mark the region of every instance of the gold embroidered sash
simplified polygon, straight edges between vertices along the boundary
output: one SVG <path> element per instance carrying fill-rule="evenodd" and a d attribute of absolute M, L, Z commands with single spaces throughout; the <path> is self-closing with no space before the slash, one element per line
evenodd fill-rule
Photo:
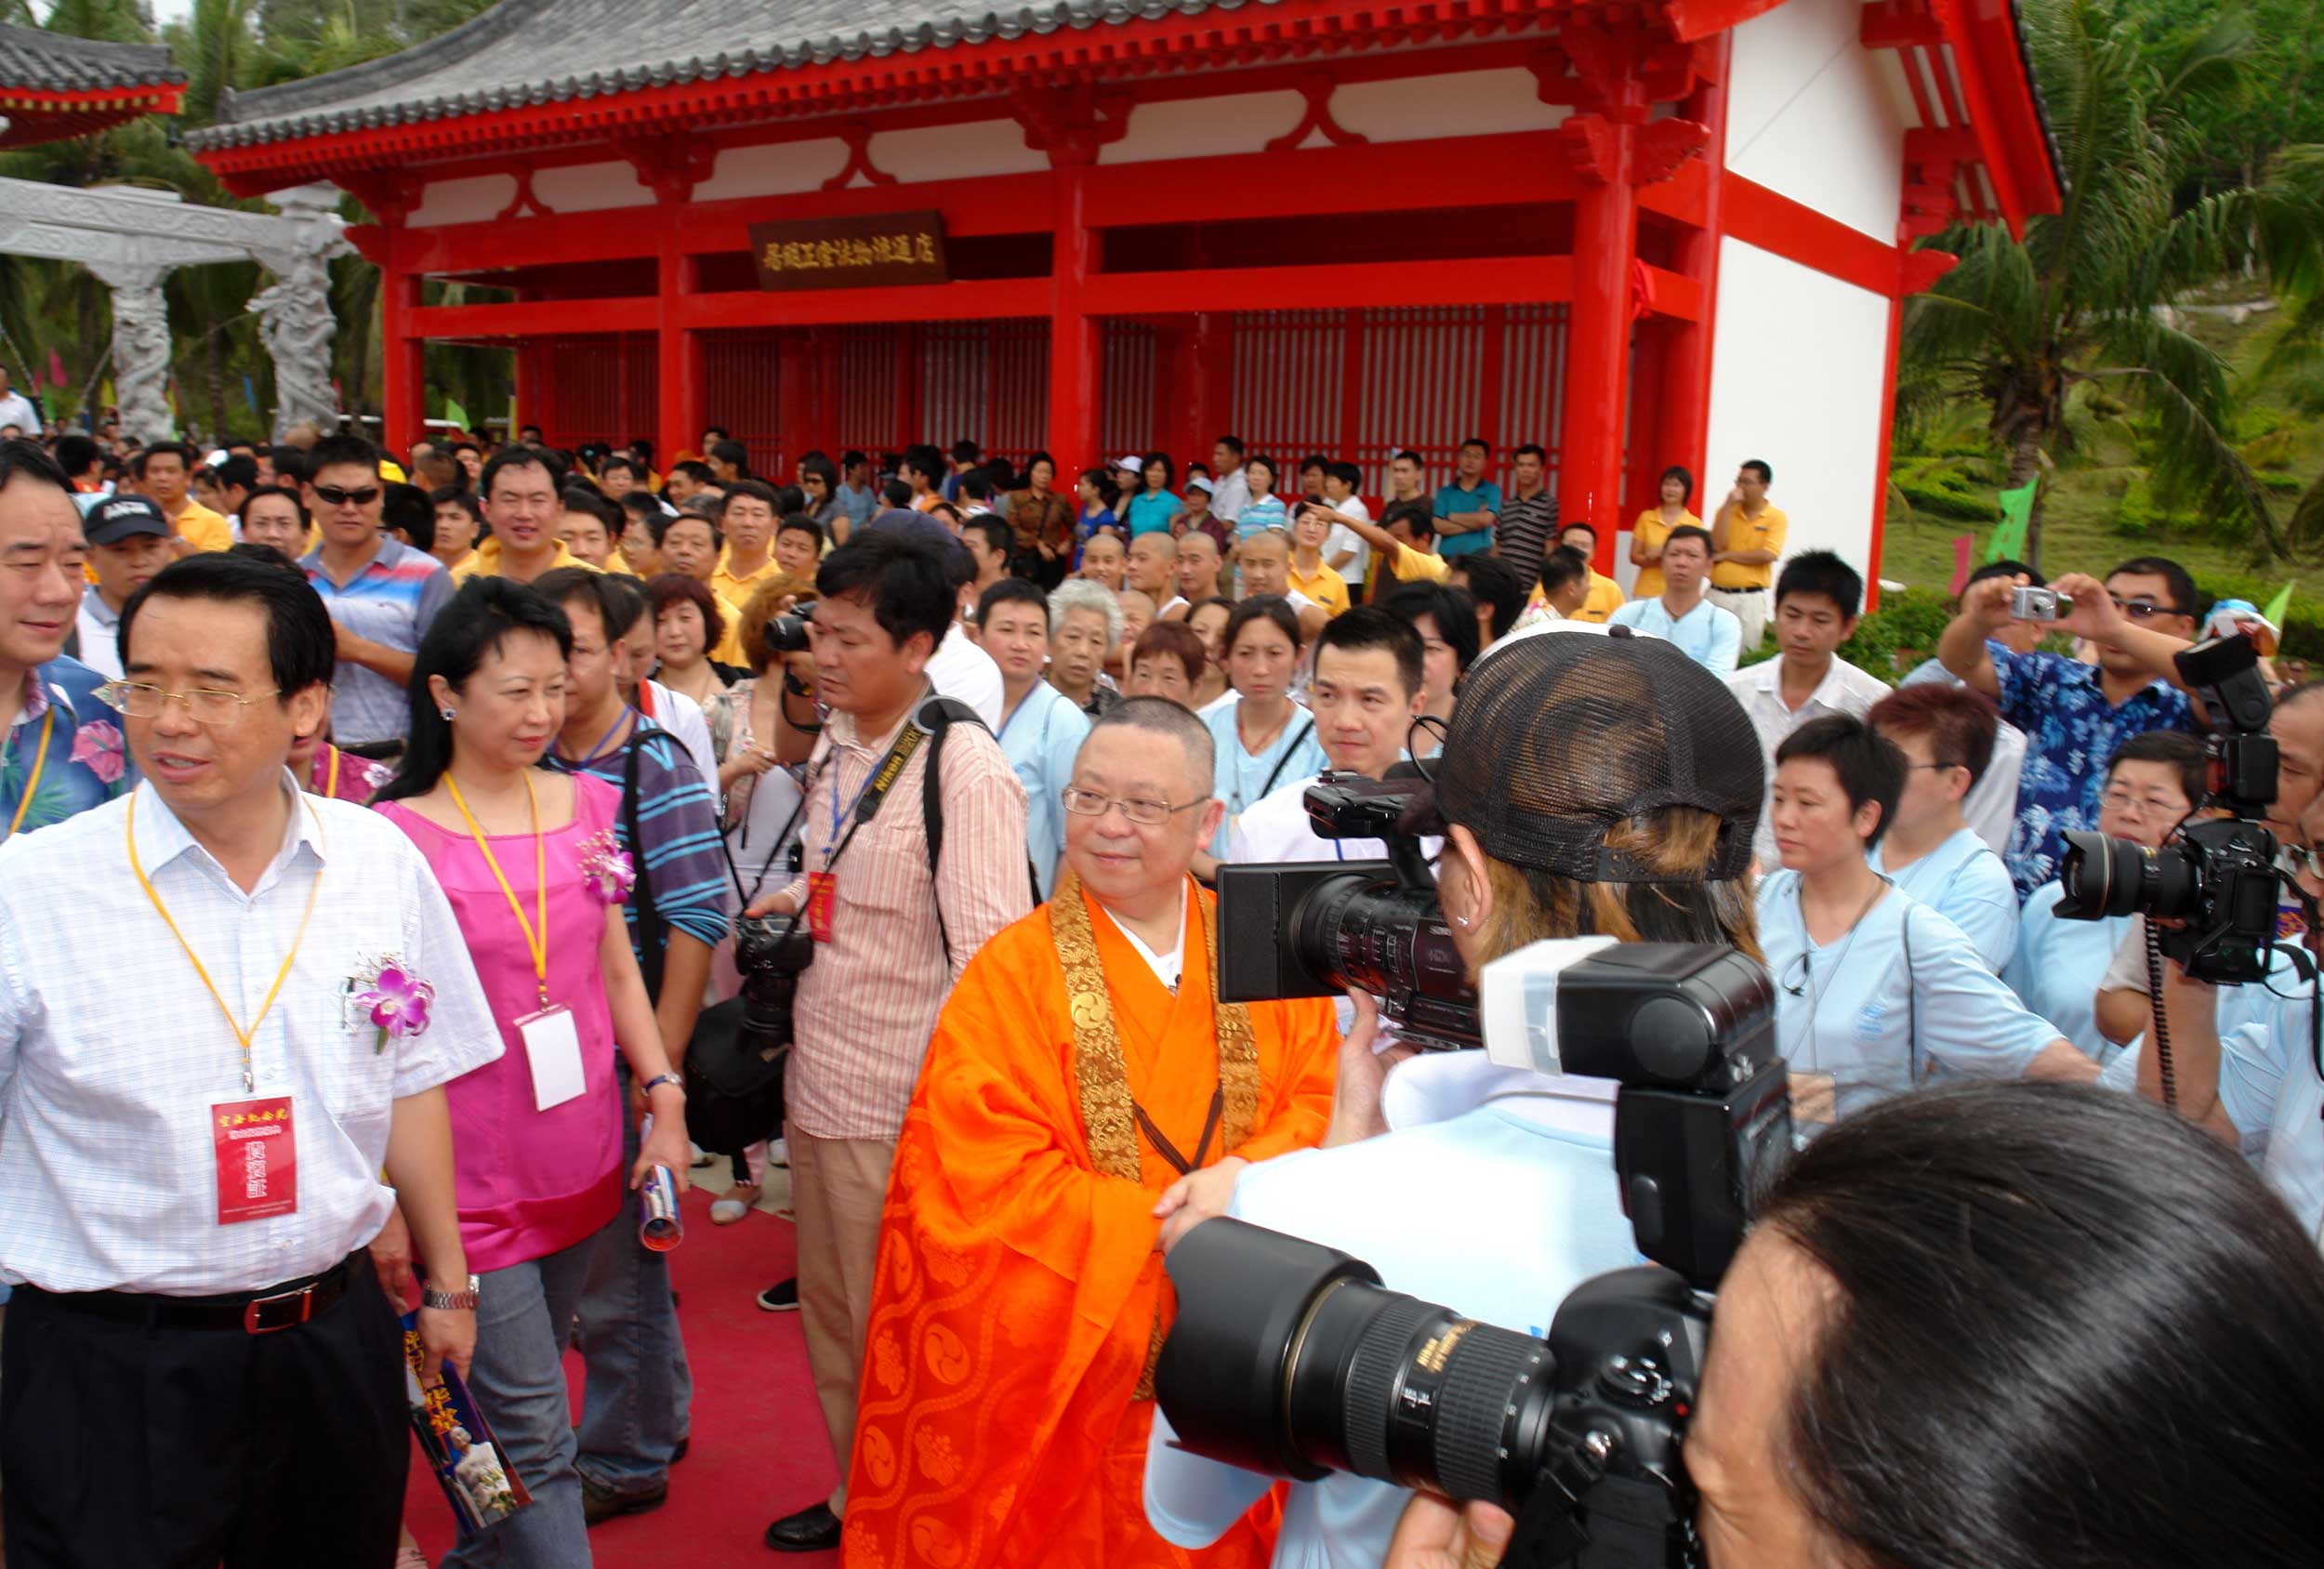
<path fill-rule="evenodd" d="M 1075 1037 L 1076 1075 L 1086 1137 L 1098 1171 L 1136 1183 L 1143 1181 L 1137 1114 L 1085 893 L 1076 875 L 1067 869 L 1048 905 L 1053 942 L 1063 970 Z M 1246 1141 L 1253 1131 L 1259 1102 L 1260 1075 L 1255 1039 L 1247 1006 L 1221 1002 L 1217 995 L 1216 907 L 1203 911 L 1218 1053 L 1218 1070 L 1222 1107 L 1221 1157 Z M 1162 1337 L 1158 1313 L 1135 1398 L 1152 1399 L 1154 1369 Z M 1200 903 L 1198 890 L 1187 896 Z"/>

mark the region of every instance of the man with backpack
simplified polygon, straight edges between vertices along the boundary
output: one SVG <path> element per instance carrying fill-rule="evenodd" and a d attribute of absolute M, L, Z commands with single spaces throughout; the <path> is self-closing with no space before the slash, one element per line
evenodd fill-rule
<path fill-rule="evenodd" d="M 624 638 L 645 612 L 645 597 L 629 582 L 583 567 L 544 573 L 532 587 L 562 608 L 573 625 L 565 724 L 545 762 L 568 773 L 588 773 L 623 792 L 613 847 L 628 857 L 635 878 L 626 906 L 629 931 L 666 1048 L 680 1069 L 705 993 L 713 949 L 726 933 L 725 864 L 713 797 L 683 745 L 625 701 Z M 602 1233 L 577 1315 L 588 1377 L 577 1462 L 589 1523 L 656 1508 L 667 1498 L 668 1468 L 687 1438 L 693 1384 L 677 1321 L 667 1257 L 637 1241 L 640 1194 L 627 1196 L 632 1224 Z M 633 1109 L 626 1137 L 634 1161 L 640 1133 Z"/>
<path fill-rule="evenodd" d="M 750 915 L 801 915 L 816 947 L 794 1002 L 795 1041 L 787 1071 L 786 1128 L 799 1233 L 799 1301 L 811 1366 L 839 1473 L 848 1468 L 884 1198 L 896 1141 L 938 1014 L 960 972 L 985 940 L 1028 912 L 1024 792 L 997 741 L 961 704 L 932 695 L 927 666 L 952 624 L 956 586 L 941 546 L 902 533 L 862 531 L 821 563 L 812 626 L 816 697 L 831 711 L 808 768 L 802 875 L 750 905 Z M 831 1496 L 772 1523 L 765 1539 L 777 1551 L 823 1551 L 839 1545 L 845 1483 Z"/>

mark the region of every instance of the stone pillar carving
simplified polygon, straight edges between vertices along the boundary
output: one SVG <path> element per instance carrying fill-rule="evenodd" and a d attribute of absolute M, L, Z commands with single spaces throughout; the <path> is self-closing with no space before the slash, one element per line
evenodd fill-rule
<path fill-rule="evenodd" d="M 335 429 L 338 400 L 331 383 L 332 349 L 337 323 L 329 301 L 328 260 L 350 248 L 337 210 L 338 191 L 329 185 L 312 184 L 286 189 L 271 196 L 291 235 L 291 244 L 259 250 L 257 257 L 276 279 L 249 301 L 275 370 L 276 404 L 273 438 L 280 442 L 290 427 L 304 420 L 324 430 Z"/>
<path fill-rule="evenodd" d="M 174 438 L 177 430 L 165 398 L 171 342 L 162 283 L 170 269 L 160 265 L 107 260 L 88 262 L 89 270 L 112 289 L 113 323 L 112 374 L 123 432 L 145 442 Z"/>

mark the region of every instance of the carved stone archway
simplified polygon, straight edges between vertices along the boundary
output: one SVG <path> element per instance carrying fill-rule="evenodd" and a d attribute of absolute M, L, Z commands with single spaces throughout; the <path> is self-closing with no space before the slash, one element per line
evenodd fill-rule
<path fill-rule="evenodd" d="M 327 262 L 350 248 L 336 210 L 340 193 L 327 184 L 293 187 L 269 197 L 279 212 L 272 216 L 184 204 L 172 192 L 132 188 L 79 189 L 16 179 L 0 179 L 0 252 L 81 263 L 113 291 L 113 380 L 125 431 L 147 441 L 175 432 L 165 396 L 170 344 L 162 281 L 178 267 L 253 259 L 276 280 L 250 301 L 276 371 L 275 438 L 301 420 L 327 426 L 337 411 L 329 376 L 334 321 L 329 305 Z"/>

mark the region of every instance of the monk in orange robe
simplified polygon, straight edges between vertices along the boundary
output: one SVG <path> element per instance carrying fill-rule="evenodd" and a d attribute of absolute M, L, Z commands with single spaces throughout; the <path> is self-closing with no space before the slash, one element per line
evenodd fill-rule
<path fill-rule="evenodd" d="M 1155 1357 L 1175 1310 L 1162 1253 L 1195 1222 L 1223 1211 L 1244 1165 L 1319 1141 L 1329 1117 L 1339 1036 L 1331 1003 L 1318 999 L 1239 1006 L 1216 1002 L 1214 903 L 1188 874 L 1219 821 L 1208 732 L 1179 705 L 1150 697 L 1124 702 L 1097 722 L 1080 750 L 1065 801 L 1067 875 L 1050 903 L 988 941 L 967 968 L 941 1016 L 898 1145 L 886 1206 L 845 1515 L 841 1560 L 852 1569 L 1136 1569 L 1162 1565 L 1261 1569 L 1273 1550 L 1264 1505 L 1213 1547 L 1194 1552 L 1169 1545 L 1147 1525 L 1142 1497 Z"/>

